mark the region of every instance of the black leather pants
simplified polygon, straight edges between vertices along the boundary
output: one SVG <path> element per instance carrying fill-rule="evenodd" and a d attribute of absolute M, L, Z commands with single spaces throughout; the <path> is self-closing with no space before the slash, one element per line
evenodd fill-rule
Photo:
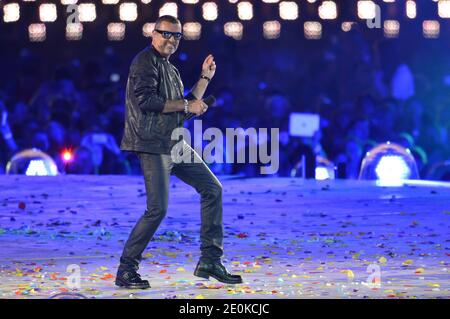
<path fill-rule="evenodd" d="M 168 206 L 169 180 L 171 174 L 175 175 L 184 182 L 192 186 L 201 196 L 201 226 L 200 241 L 201 259 L 213 261 L 219 260 L 223 253 L 222 195 L 222 185 L 200 157 L 188 144 L 185 143 L 178 153 L 184 158 L 190 159 L 190 163 L 176 163 L 170 154 L 160 154 L 138 153 L 144 177 L 147 197 L 147 208 L 133 229 L 126 243 L 120 260 L 122 266 L 131 266 L 137 268 L 143 253 L 166 214 Z M 199 164 L 193 161 L 194 157 L 198 158 Z"/>

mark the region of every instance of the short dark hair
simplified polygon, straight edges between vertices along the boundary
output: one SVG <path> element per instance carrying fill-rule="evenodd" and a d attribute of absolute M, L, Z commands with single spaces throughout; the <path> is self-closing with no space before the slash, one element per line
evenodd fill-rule
<path fill-rule="evenodd" d="M 172 24 L 180 24 L 181 26 L 181 23 L 179 19 L 173 16 L 169 15 L 163 15 L 158 18 L 155 23 L 155 29 L 157 29 L 159 28 L 161 23 L 164 22 L 168 22 Z"/>

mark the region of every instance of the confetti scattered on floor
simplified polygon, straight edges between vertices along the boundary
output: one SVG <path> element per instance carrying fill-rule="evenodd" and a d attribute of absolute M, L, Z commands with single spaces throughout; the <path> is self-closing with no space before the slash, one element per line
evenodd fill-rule
<path fill-rule="evenodd" d="M 173 177 L 171 183 L 168 214 L 145 253 L 140 270 L 142 277 L 149 280 L 152 288 L 145 290 L 116 289 L 114 282 L 118 262 L 125 240 L 145 207 L 145 188 L 141 176 L 69 176 L 47 177 L 0 176 L 0 216 L 0 298 L 51 298 L 59 294 L 76 293 L 89 298 L 196 298 L 450 298 L 450 188 L 436 185 L 431 186 L 409 185 L 394 188 L 378 187 L 369 182 L 347 181 L 309 181 L 287 178 L 240 179 L 221 177 L 223 187 L 225 250 L 224 263 L 229 270 L 243 276 L 244 284 L 230 285 L 194 277 L 193 273 L 199 254 L 200 205 L 199 196 L 193 189 Z"/>

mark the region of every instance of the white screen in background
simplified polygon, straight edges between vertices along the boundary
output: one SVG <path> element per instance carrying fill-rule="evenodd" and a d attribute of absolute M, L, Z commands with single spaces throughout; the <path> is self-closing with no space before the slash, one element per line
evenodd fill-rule
<path fill-rule="evenodd" d="M 320 124 L 320 115 L 311 113 L 291 113 L 289 121 L 289 131 L 291 136 L 308 137 L 313 136 L 316 131 L 319 130 Z"/>

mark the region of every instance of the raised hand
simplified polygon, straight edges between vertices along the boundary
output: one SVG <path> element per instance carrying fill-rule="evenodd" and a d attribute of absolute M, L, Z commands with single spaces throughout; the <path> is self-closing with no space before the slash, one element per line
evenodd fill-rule
<path fill-rule="evenodd" d="M 202 66 L 202 75 L 206 76 L 211 79 L 214 77 L 216 69 L 216 66 L 213 55 L 211 54 L 209 54 L 205 59 Z"/>

